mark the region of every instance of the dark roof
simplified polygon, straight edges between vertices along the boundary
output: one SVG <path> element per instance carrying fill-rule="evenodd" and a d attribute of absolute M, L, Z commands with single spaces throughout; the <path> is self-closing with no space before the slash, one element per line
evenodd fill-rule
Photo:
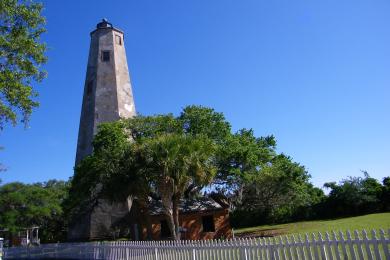
<path fill-rule="evenodd" d="M 123 31 L 113 26 L 112 23 L 108 22 L 108 20 L 104 18 L 103 18 L 101 22 L 97 24 L 96 29 L 90 33 L 91 35 L 98 30 L 103 29 L 111 29 L 115 31 L 119 32 L 123 34 Z"/>
<path fill-rule="evenodd" d="M 219 210 L 224 208 L 225 207 L 221 205 L 211 198 L 205 197 L 201 198 L 193 199 L 184 199 L 180 200 L 179 208 L 179 212 L 182 213 L 195 212 L 206 211 Z M 157 200 L 153 200 L 150 204 L 149 209 L 151 215 L 158 215 L 163 214 L 162 204 L 160 200 L 156 201 Z"/>

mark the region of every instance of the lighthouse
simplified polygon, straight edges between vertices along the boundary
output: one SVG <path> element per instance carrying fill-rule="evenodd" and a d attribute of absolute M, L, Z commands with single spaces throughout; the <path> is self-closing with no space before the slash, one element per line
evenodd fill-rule
<path fill-rule="evenodd" d="M 104 18 L 91 33 L 91 39 L 86 76 L 84 87 L 82 107 L 80 119 L 76 158 L 76 165 L 86 156 L 92 153 L 92 140 L 97 131 L 97 126 L 101 123 L 115 121 L 121 118 L 129 118 L 135 116 L 136 112 L 127 62 L 124 41 L 124 33 L 115 27 Z"/>
<path fill-rule="evenodd" d="M 136 113 L 126 56 L 124 41 L 124 33 L 110 23 L 104 18 L 90 34 L 91 39 L 84 87 L 79 129 L 75 165 L 76 165 L 84 158 L 93 152 L 92 142 L 95 134 L 97 133 L 98 125 L 105 122 L 110 122 L 133 117 Z M 127 201 L 113 203 L 104 199 L 100 199 L 95 203 L 84 208 L 79 215 L 69 223 L 68 235 L 68 239 L 72 241 L 81 240 L 90 240 L 110 238 L 112 235 L 112 224 L 124 217 L 129 211 L 129 205 Z"/>

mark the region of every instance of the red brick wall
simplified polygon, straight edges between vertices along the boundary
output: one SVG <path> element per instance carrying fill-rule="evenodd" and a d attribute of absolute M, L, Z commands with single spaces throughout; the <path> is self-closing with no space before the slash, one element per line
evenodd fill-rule
<path fill-rule="evenodd" d="M 232 233 L 229 221 L 229 214 L 227 209 L 220 210 L 211 212 L 198 212 L 183 214 L 179 218 L 180 226 L 188 230 L 184 233 L 182 233 L 182 239 L 186 239 L 195 240 L 204 239 L 227 238 L 232 238 Z M 160 232 L 161 228 L 160 221 L 166 218 L 162 215 L 158 216 L 152 216 L 152 222 L 153 240 L 160 240 L 161 238 Z M 214 220 L 215 232 L 203 232 L 202 223 L 202 216 L 206 216 L 208 215 L 212 215 Z M 146 227 L 143 227 L 143 239 L 146 239 Z"/>

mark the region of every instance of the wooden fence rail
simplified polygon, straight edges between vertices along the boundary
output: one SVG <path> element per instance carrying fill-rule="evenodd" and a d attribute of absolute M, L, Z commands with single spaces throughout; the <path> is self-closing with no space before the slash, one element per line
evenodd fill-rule
<path fill-rule="evenodd" d="M 270 238 L 237 239 L 233 240 L 175 241 L 132 241 L 76 243 L 45 244 L 38 247 L 22 248 L 5 248 L 5 259 L 20 259 L 25 258 L 34 259 L 42 259 L 46 258 L 55 259 L 125 259 L 168 260 L 178 259 L 191 260 L 231 259 L 240 260 L 258 259 L 277 260 L 292 259 L 296 260 L 307 259 L 335 260 L 348 259 L 366 259 L 371 260 L 390 259 L 390 231 L 379 230 L 379 234 L 373 229 L 369 234 L 364 230 L 360 232 L 333 232 L 323 234 L 319 233 L 307 234 L 303 237 L 299 235 L 281 236 Z"/>

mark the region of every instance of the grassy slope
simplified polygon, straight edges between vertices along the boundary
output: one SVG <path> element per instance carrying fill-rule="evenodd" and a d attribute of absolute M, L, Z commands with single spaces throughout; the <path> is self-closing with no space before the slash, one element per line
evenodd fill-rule
<path fill-rule="evenodd" d="M 367 230 L 375 229 L 377 230 L 381 228 L 386 230 L 390 229 L 390 213 L 381 213 L 377 214 L 371 214 L 362 216 L 329 220 L 309 221 L 275 225 L 267 225 L 234 230 L 235 235 L 242 236 L 269 236 L 285 234 L 302 234 L 316 232 L 334 231 L 359 230 Z"/>

